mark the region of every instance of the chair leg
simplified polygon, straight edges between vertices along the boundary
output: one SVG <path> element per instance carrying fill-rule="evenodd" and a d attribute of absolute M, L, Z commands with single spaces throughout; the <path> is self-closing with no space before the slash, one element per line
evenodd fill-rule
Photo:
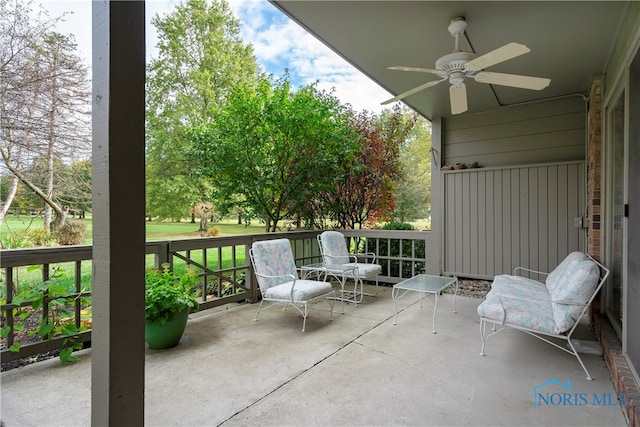
<path fill-rule="evenodd" d="M 325 299 L 329 302 L 330 306 L 330 320 L 333 320 L 333 313 L 335 301 L 335 297 L 328 297 Z"/>
<path fill-rule="evenodd" d="M 303 304 L 304 308 L 303 317 L 303 321 L 302 332 L 305 332 L 306 325 L 306 321 L 308 316 L 308 303 L 306 302 Z"/>
<path fill-rule="evenodd" d="M 259 305 L 258 309 L 255 316 L 253 320 L 256 321 L 257 321 L 258 316 L 262 307 L 263 302 L 264 304 L 264 299 L 263 301 L 262 299 Z"/>

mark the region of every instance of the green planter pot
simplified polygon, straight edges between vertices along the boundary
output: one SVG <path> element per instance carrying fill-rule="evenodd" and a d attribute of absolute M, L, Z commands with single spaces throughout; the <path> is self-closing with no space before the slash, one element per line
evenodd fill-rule
<path fill-rule="evenodd" d="M 179 342 L 186 326 L 189 310 L 186 309 L 181 312 L 177 313 L 174 318 L 168 321 L 163 326 L 158 326 L 157 324 L 147 321 L 145 323 L 145 339 L 150 348 L 159 349 L 169 348 L 177 345 Z"/>

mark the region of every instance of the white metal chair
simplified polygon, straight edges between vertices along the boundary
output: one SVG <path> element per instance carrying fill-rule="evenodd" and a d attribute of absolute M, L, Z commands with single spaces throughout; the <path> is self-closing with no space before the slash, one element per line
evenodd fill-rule
<path fill-rule="evenodd" d="M 378 287 L 378 276 L 382 271 L 381 265 L 375 264 L 376 256 L 374 253 L 353 254 L 348 251 L 344 234 L 337 231 L 325 231 L 317 237 L 326 275 L 332 275 L 340 282 L 341 288 L 341 294 L 340 298 L 342 302 L 347 301 L 357 304 L 361 302 L 364 296 L 363 285 L 363 280 L 375 280 Z M 345 291 L 345 287 L 346 281 L 351 277 L 354 281 L 354 287 L 353 291 Z M 359 262 L 359 258 L 363 258 L 368 262 Z M 361 290 L 358 293 L 358 284 Z"/>
<path fill-rule="evenodd" d="M 263 297 L 254 320 L 256 322 L 264 301 L 273 302 L 269 307 L 278 304 L 284 304 L 286 308 L 290 303 L 303 317 L 302 331 L 305 331 L 309 308 L 309 303 L 322 298 L 328 299 L 331 307 L 331 320 L 333 320 L 333 308 L 335 300 L 335 292 L 330 283 L 323 281 L 300 279 L 288 238 L 254 242 L 250 251 L 250 256 L 260 290 Z"/>

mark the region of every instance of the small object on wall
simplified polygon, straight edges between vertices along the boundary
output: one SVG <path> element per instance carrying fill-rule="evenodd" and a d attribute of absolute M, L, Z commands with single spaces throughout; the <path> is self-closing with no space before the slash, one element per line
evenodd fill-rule
<path fill-rule="evenodd" d="M 459 170 L 467 168 L 465 167 L 467 166 L 463 163 L 456 163 L 455 168 L 455 169 Z"/>
<path fill-rule="evenodd" d="M 471 169 L 478 168 L 480 167 L 478 163 L 479 162 L 475 162 L 471 163 L 466 164 L 467 168 Z"/>
<path fill-rule="evenodd" d="M 453 168 L 451 165 L 446 164 L 441 167 L 441 170 L 445 171 L 450 170 L 454 169 Z"/>

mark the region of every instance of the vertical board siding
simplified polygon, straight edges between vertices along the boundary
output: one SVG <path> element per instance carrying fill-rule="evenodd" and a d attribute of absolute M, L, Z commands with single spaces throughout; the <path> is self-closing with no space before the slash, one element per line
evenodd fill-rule
<path fill-rule="evenodd" d="M 584 98 L 580 96 L 573 96 L 554 100 L 476 114 L 455 116 L 447 119 L 444 135 L 444 164 L 470 163 L 477 162 L 483 167 L 509 167 L 513 165 L 532 164 L 585 160 L 586 106 Z"/>
<path fill-rule="evenodd" d="M 540 271 L 551 271 L 570 251 L 583 250 L 586 242 L 584 230 L 575 226 L 575 218 L 584 216 L 585 204 L 584 161 L 538 165 L 518 166 L 509 168 L 473 169 L 444 173 L 444 267 L 445 273 L 468 277 L 491 278 L 496 275 L 511 273 L 515 267 L 522 266 Z"/>

